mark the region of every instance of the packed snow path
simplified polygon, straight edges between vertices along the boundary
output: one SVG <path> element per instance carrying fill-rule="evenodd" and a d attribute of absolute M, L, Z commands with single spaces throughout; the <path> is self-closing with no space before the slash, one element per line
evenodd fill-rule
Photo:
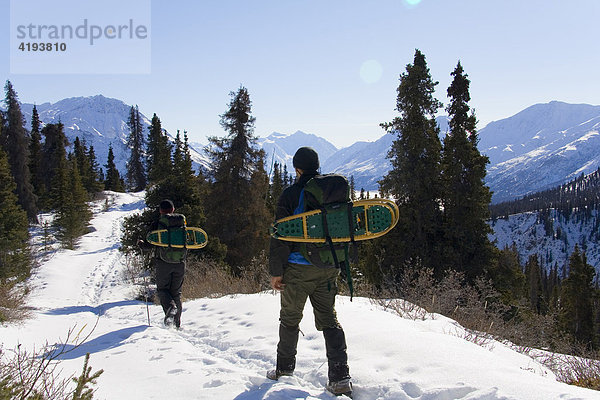
<path fill-rule="evenodd" d="M 328 378 L 323 336 L 315 330 L 311 307 L 307 306 L 302 324 L 296 373 L 277 382 L 267 381 L 264 373 L 274 365 L 278 322 L 279 296 L 269 292 L 184 302 L 182 330 L 166 329 L 162 323 L 163 313 L 159 305 L 150 305 L 151 327 L 147 322 L 146 304 L 133 300 L 136 290 L 123 279 L 126 261 L 118 250 L 123 218 L 144 208 L 143 193 L 132 194 L 114 194 L 114 204 L 105 212 L 99 203 L 92 224 L 94 230 L 83 237 L 77 250 L 59 250 L 37 270 L 31 281 L 33 290 L 29 303 L 34 307 L 33 317 L 21 323 L 0 326 L 0 335 L 4 348 L 13 348 L 19 343 L 36 349 L 45 343 L 63 343 L 69 330 L 84 336 L 91 331 L 88 341 L 61 357 L 64 376 L 80 373 L 85 353 L 91 353 L 90 364 L 94 370 L 104 369 L 104 373 L 99 379 L 95 399 L 235 399 L 240 400 L 335 399 L 323 389 Z M 355 387 L 355 399 L 424 400 L 469 399 L 489 400 L 504 399 L 600 399 L 600 393 L 555 382 L 552 373 L 527 357 L 514 352 L 499 343 L 485 349 L 460 338 L 461 328 L 452 321 L 440 316 L 424 321 L 403 319 L 372 304 L 367 299 L 339 297 L 337 306 L 339 318 L 346 331 L 351 372 Z"/>

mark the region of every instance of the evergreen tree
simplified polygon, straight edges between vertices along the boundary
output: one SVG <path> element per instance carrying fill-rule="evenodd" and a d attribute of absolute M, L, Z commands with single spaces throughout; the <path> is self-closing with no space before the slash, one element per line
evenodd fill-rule
<path fill-rule="evenodd" d="M 355 190 L 356 192 L 354 175 L 351 175 L 350 180 L 350 188 L 351 200 L 353 201 L 357 200 Z"/>
<path fill-rule="evenodd" d="M 87 154 L 87 157 L 89 166 L 89 170 L 87 174 L 89 180 L 83 183 L 88 193 L 93 194 L 100 192 L 104 189 L 104 185 L 103 180 L 102 171 L 98 163 L 95 152 L 94 148 L 91 144 Z"/>
<path fill-rule="evenodd" d="M 128 144 L 130 151 L 130 157 L 127 166 L 127 182 L 130 189 L 135 192 L 143 190 L 146 186 L 147 183 L 144 163 L 145 153 L 145 140 L 143 132 L 143 128 L 139 111 L 137 106 L 131 106 L 130 115 L 128 125 L 130 129 L 130 133 L 128 139 Z"/>
<path fill-rule="evenodd" d="M 105 190 L 108 190 L 118 192 L 124 192 L 124 186 L 119 172 L 114 162 L 114 154 L 112 148 L 110 144 L 107 159 L 106 169 L 105 184 Z"/>
<path fill-rule="evenodd" d="M 285 163 L 283 166 L 283 176 L 284 188 L 288 186 L 290 186 L 294 183 L 294 179 L 289 173 L 287 169 L 287 165 Z"/>
<path fill-rule="evenodd" d="M 380 182 L 380 192 L 387 196 L 392 195 L 396 200 L 400 211 L 398 224 L 403 229 L 394 229 L 379 242 L 386 257 L 382 263 L 385 270 L 398 277 L 401 269 L 408 264 L 420 265 L 433 268 L 441 278 L 441 262 L 437 251 L 441 221 L 440 200 L 441 196 L 440 179 L 440 161 L 441 143 L 439 139 L 439 129 L 435 120 L 435 114 L 442 104 L 433 97 L 436 84 L 432 79 L 424 55 L 416 49 L 413 64 L 407 65 L 406 72 L 400 76 L 400 82 L 397 92 L 397 109 L 400 115 L 391 122 L 381 125 L 388 131 L 398 135 L 388 154 L 392 167 Z"/>
<path fill-rule="evenodd" d="M 24 121 L 17 95 L 10 81 L 7 81 L 5 87 L 6 94 L 5 103 L 7 108 L 6 115 L 6 125 L 1 138 L 3 146 L 8 156 L 9 163 L 16 185 L 16 191 L 20 204 L 26 212 L 30 222 L 37 222 L 37 201 L 31 181 L 31 177 L 29 167 L 29 156 L 28 152 L 29 140 L 27 132 L 24 126 Z"/>
<path fill-rule="evenodd" d="M 547 306 L 544 301 L 542 279 L 542 272 L 536 255 L 531 255 L 525 265 L 525 271 L 528 300 L 531 309 L 538 314 L 545 314 L 547 310 Z"/>
<path fill-rule="evenodd" d="M 470 100 L 469 86 L 470 82 L 460 63 L 451 74 L 454 78 L 447 92 L 450 102 L 447 108 L 449 116 L 449 132 L 444 141 L 441 164 L 442 168 L 444 241 L 445 246 L 443 253 L 445 268 L 465 272 L 468 281 L 474 282 L 475 278 L 482 275 L 486 267 L 491 264 L 493 253 L 493 246 L 488 239 L 491 229 L 486 221 L 489 217 L 489 204 L 491 200 L 491 194 L 484 182 L 488 160 L 486 156 L 481 155 L 477 147 L 476 119 L 468 104 Z"/>
<path fill-rule="evenodd" d="M 67 139 L 64 133 L 64 127 L 62 123 L 56 124 L 48 124 L 41 130 L 46 138 L 44 146 L 44 163 L 47 172 L 45 176 L 45 181 L 47 197 L 42 201 L 46 209 L 58 209 L 64 200 L 63 196 L 67 189 L 68 183 L 68 168 L 66 147 L 67 145 Z"/>
<path fill-rule="evenodd" d="M 184 130 L 184 139 L 182 143 L 179 131 L 177 133 L 173 157 L 172 177 L 167 179 L 174 179 L 180 182 L 185 187 L 191 187 L 195 178 L 191 156 L 189 148 L 187 132 Z"/>
<path fill-rule="evenodd" d="M 45 169 L 42 163 L 43 158 L 42 155 L 42 149 L 39 114 L 35 105 L 34 105 L 32 113 L 31 126 L 31 134 L 29 146 L 29 166 L 31 177 L 31 181 L 35 195 L 37 195 L 38 203 L 45 194 L 46 188 L 44 182 Z"/>
<path fill-rule="evenodd" d="M 86 144 L 80 141 L 79 137 L 76 138 L 73 144 L 73 157 L 77 165 L 82 184 L 86 190 L 89 194 L 94 193 L 90 190 L 87 190 L 88 186 L 90 185 L 93 178 L 90 174 L 91 174 L 91 170 L 90 161 L 88 157 L 88 150 Z"/>
<path fill-rule="evenodd" d="M 18 198 L 15 192 L 16 188 L 16 184 L 12 175 L 6 154 L 2 147 L 0 147 L 0 282 L 5 282 L 14 278 L 22 279 L 28 276 L 31 268 L 31 260 L 30 250 L 28 246 L 29 241 L 28 224 L 27 215 L 18 202 Z M 0 122 L 0 135 L 2 130 L 2 125 Z"/>
<path fill-rule="evenodd" d="M 516 305 L 525 295 L 526 278 L 522 271 L 522 267 L 519 261 L 519 254 L 515 244 L 511 247 L 506 247 L 498 251 L 495 262 L 491 264 L 489 274 L 494 277 L 493 281 L 496 289 L 501 295 L 502 302 L 507 305 Z"/>
<path fill-rule="evenodd" d="M 593 284 L 595 272 L 594 268 L 588 264 L 585 254 L 581 252 L 576 244 L 574 251 L 569 259 L 569 273 L 567 278 L 563 281 L 560 304 L 561 308 L 559 317 L 561 326 L 564 330 L 572 335 L 579 342 L 588 345 L 594 345 L 593 314 L 592 303 L 595 293 Z"/>
<path fill-rule="evenodd" d="M 175 142 L 173 148 L 172 162 L 173 170 L 173 176 L 177 177 L 183 173 L 185 173 L 184 160 L 184 145 L 181 139 L 180 131 L 178 130 L 175 138 Z"/>
<path fill-rule="evenodd" d="M 208 200 L 207 221 L 209 233 L 219 238 L 227 247 L 226 262 L 238 273 L 262 250 L 266 249 L 268 241 L 265 233 L 270 219 L 265 202 L 268 180 L 264 167 L 264 152 L 255 148 L 256 137 L 252 136 L 255 118 L 251 115 L 251 102 L 247 89 L 241 86 L 238 91 L 230 93 L 231 99 L 228 110 L 221 116 L 220 125 L 228 132 L 228 136 L 223 138 L 210 137 L 208 151 L 214 168 L 211 173 L 212 185 Z"/>
<path fill-rule="evenodd" d="M 268 205 L 270 212 L 274 217 L 275 214 L 275 208 L 278 200 L 284 188 L 286 183 L 281 164 L 275 161 L 273 168 L 273 174 L 268 201 Z"/>
<path fill-rule="evenodd" d="M 56 217 L 53 223 L 58 230 L 58 237 L 65 248 L 74 249 L 78 238 L 87 232 L 87 226 L 92 214 L 87 203 L 88 195 L 82 183 L 77 161 L 75 156 L 72 154 L 67 163 L 67 172 L 66 176 L 62 177 L 62 184 L 60 196 L 60 202 L 56 209 Z"/>
<path fill-rule="evenodd" d="M 171 153 L 171 146 L 165 133 L 162 128 L 160 119 L 154 113 L 149 130 L 147 145 L 147 170 L 149 182 L 154 183 L 158 182 L 170 176 L 172 172 Z"/>

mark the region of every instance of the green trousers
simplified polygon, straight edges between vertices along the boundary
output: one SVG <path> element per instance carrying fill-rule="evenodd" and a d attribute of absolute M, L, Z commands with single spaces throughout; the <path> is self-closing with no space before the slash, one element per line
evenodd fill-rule
<path fill-rule="evenodd" d="M 337 292 L 337 277 L 340 269 L 332 268 L 321 268 L 311 265 L 290 264 L 284 271 L 283 282 L 286 286 L 281 293 L 281 309 L 280 313 L 279 342 L 277 348 L 277 370 L 290 372 L 294 370 L 299 328 L 306 300 L 310 299 L 315 318 L 316 329 L 323 332 L 329 366 L 329 377 L 333 382 L 348 376 L 346 345 L 344 332 L 338 322 L 334 306 Z"/>
<path fill-rule="evenodd" d="M 320 331 L 327 328 L 334 328 L 339 326 L 334 308 L 337 291 L 337 277 L 340 269 L 332 268 L 321 268 L 311 265 L 290 264 L 284 271 L 283 282 L 286 286 L 281 295 L 281 302 L 280 321 L 283 326 L 290 327 L 297 327 L 302 319 L 306 300 L 310 299 L 314 314 L 316 328 Z"/>

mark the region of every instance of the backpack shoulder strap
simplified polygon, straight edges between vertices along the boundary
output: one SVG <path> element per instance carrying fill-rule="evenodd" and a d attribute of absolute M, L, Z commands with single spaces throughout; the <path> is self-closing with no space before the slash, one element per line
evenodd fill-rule
<path fill-rule="evenodd" d="M 296 215 L 301 213 L 305 211 L 305 192 L 303 187 L 300 193 L 298 204 L 296 208 L 293 213 L 293 215 Z"/>

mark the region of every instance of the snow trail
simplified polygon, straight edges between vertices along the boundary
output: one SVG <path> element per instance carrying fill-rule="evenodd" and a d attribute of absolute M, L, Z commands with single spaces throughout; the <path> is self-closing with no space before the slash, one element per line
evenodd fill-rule
<path fill-rule="evenodd" d="M 32 318 L 20 323 L 0 326 L 0 337 L 4 348 L 13 348 L 17 343 L 36 348 L 46 342 L 63 344 L 69 329 L 86 334 L 95 326 L 85 344 L 64 353 L 61 365 L 64 375 L 79 374 L 85 354 L 89 352 L 92 370 L 105 369 L 98 381 L 95 399 L 233 399 L 237 400 L 336 399 L 324 389 L 328 377 L 323 335 L 315 329 L 312 309 L 307 305 L 298 347 L 296 375 L 274 382 L 266 379 L 265 372 L 274 366 L 278 330 L 279 296 L 269 292 L 192 300 L 184 303 L 181 331 L 162 326 L 163 312 L 159 305 L 150 305 L 151 326 L 147 326 L 146 303 L 134 300 L 135 289 L 124 280 L 125 259 L 118 250 L 123 219 L 143 208 L 143 193 L 114 194 L 114 204 L 106 211 L 98 203 L 91 223 L 94 230 L 83 237 L 77 250 L 61 250 L 41 265 L 32 279 L 34 291 L 29 302 L 35 307 Z M 401 400 L 600 399 L 600 393 L 555 382 L 551 372 L 527 357 L 516 353 L 498 342 L 489 348 L 480 347 L 457 336 L 461 329 L 455 322 L 441 316 L 423 321 L 405 320 L 360 297 L 352 301 L 340 295 L 336 309 L 347 336 L 350 368 L 357 400 Z"/>

